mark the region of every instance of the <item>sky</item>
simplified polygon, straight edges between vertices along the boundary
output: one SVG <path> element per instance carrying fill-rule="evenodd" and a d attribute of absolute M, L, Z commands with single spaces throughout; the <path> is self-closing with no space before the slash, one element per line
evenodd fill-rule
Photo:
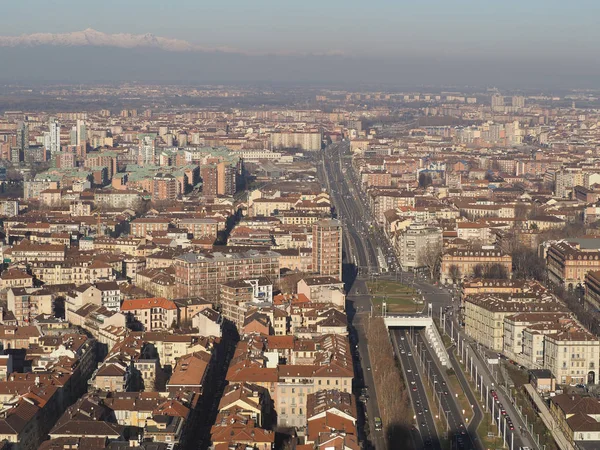
<path fill-rule="evenodd" d="M 339 52 L 352 56 L 426 56 L 431 57 L 460 55 L 545 59 L 553 57 L 586 58 L 599 53 L 595 47 L 600 40 L 600 28 L 597 23 L 600 12 L 600 2 L 596 0 L 579 0 L 568 2 L 553 0 L 410 0 L 372 0 L 368 1 L 342 0 L 251 0 L 208 1 L 204 0 L 30 0 L 8 1 L 4 0 L 0 17 L 0 34 L 16 35 L 40 32 L 68 32 L 90 28 L 109 33 L 128 32 L 138 34 L 151 33 L 162 36 L 183 39 L 208 47 L 229 47 L 246 52 L 301 53 L 322 53 Z"/>
<path fill-rule="evenodd" d="M 296 0 L 229 0 L 223 1 L 187 0 L 0 0 L 0 35 L 16 36 L 34 33 L 67 33 L 91 28 L 106 33 L 147 34 L 185 40 L 204 48 L 226 48 L 239 51 L 225 55 L 201 53 L 172 55 L 138 50 L 120 51 L 89 47 L 85 49 L 43 48 L 20 49 L 0 48 L 0 59 L 3 63 L 0 80 L 53 80 L 90 81 L 94 80 L 231 81 L 368 82 L 449 85 L 511 85 L 523 87 L 600 88 L 600 28 L 597 23 L 600 12 L 600 0 L 496 0 Z"/>

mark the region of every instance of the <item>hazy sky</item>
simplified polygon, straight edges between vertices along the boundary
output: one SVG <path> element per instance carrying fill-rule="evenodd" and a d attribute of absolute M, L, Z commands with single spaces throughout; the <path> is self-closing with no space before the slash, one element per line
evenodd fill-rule
<path fill-rule="evenodd" d="M 253 52 L 305 52 L 314 53 L 338 51 L 355 56 L 422 56 L 465 57 L 484 55 L 488 58 L 532 59 L 567 58 L 598 59 L 597 44 L 600 40 L 600 1 L 596 0 L 507 0 L 501 1 L 479 0 L 372 0 L 368 1 L 342 0 L 231 0 L 219 1 L 193 0 L 5 0 L 1 2 L 0 35 L 15 35 L 43 32 L 66 32 L 92 28 L 109 33 L 128 32 L 137 34 L 148 33 L 182 39 L 209 47 L 230 47 Z"/>

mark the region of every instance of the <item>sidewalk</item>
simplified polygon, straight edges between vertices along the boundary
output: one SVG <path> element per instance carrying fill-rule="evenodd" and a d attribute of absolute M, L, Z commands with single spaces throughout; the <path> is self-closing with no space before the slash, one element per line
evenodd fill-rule
<path fill-rule="evenodd" d="M 525 384 L 524 386 L 528 394 L 535 404 L 539 411 L 539 416 L 549 430 L 550 430 L 555 441 L 561 450 L 576 450 L 574 446 L 569 441 L 557 425 L 546 404 L 540 397 L 536 390 L 529 384 Z"/>

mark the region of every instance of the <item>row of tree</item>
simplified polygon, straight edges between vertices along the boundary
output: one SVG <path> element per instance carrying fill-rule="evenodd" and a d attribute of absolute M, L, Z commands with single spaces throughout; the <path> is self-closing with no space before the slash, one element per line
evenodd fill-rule
<path fill-rule="evenodd" d="M 387 444 L 387 448 L 397 448 L 393 443 L 403 443 L 402 447 L 410 450 L 412 441 L 410 436 L 411 422 L 412 415 L 407 387 L 401 375 L 401 371 L 395 358 L 387 327 L 382 317 L 376 317 L 365 322 L 365 330 L 368 343 L 369 355 L 372 367 L 372 374 L 374 381 L 380 413 L 384 427 Z"/>

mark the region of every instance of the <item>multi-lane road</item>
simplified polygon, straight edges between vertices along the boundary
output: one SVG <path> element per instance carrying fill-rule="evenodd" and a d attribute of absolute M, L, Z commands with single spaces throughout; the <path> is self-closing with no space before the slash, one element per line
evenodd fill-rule
<path fill-rule="evenodd" d="M 475 381 L 485 408 L 491 413 L 495 423 L 500 429 L 499 433 L 510 450 L 519 449 L 523 447 L 538 448 L 533 437 L 527 429 L 527 426 L 521 417 L 511 397 L 502 385 L 500 385 L 491 370 L 486 360 L 490 355 L 479 351 L 478 347 L 472 339 L 468 338 L 459 325 L 456 314 L 452 314 L 443 322 L 447 332 L 458 344 L 459 353 L 469 371 L 472 371 L 471 376 Z"/>
<path fill-rule="evenodd" d="M 360 388 L 367 387 L 370 396 L 365 405 L 370 432 L 367 437 L 372 446 L 379 450 L 385 449 L 384 432 L 375 430 L 374 418 L 380 416 L 373 378 L 371 365 L 363 323 L 368 317 L 371 306 L 371 299 L 367 291 L 366 281 L 370 275 L 377 274 L 384 279 L 399 279 L 415 287 L 433 307 L 433 312 L 437 315 L 442 308 L 452 305 L 454 296 L 451 291 L 434 285 L 411 273 L 398 272 L 400 266 L 381 228 L 376 225 L 360 188 L 360 184 L 351 166 L 348 143 L 343 142 L 330 145 L 323 153 L 318 165 L 318 175 L 329 191 L 338 216 L 344 226 L 344 247 L 345 279 L 348 289 L 348 314 L 356 344 L 356 393 L 360 393 Z M 429 447 L 438 450 L 439 438 L 436 434 L 433 418 L 422 383 L 430 378 L 436 385 L 436 400 L 448 422 L 448 430 L 438 430 L 447 433 L 452 437 L 459 435 L 463 448 L 480 449 L 482 444 L 476 438 L 475 429 L 482 417 L 481 410 L 476 406 L 472 423 L 466 424 L 460 406 L 449 389 L 444 371 L 436 357 L 430 350 L 426 341 L 418 333 L 414 334 L 414 342 L 417 347 L 416 351 L 406 339 L 406 331 L 398 330 L 392 333 L 393 342 L 404 372 L 405 379 L 410 383 L 417 372 L 421 382 L 410 386 L 411 399 L 416 413 L 416 426 L 418 433 L 414 438 L 417 448 Z M 507 436 L 514 432 L 514 447 L 530 446 L 530 439 L 521 437 L 516 425 L 514 430 L 507 429 Z M 381 265 L 380 253 L 384 255 L 385 263 L 396 271 L 380 275 Z M 506 407 L 507 415 L 517 416 L 499 392 L 499 399 Z M 484 378 L 484 385 L 491 389 L 492 382 L 490 373 L 488 378 Z M 460 372 L 459 377 L 464 386 L 466 380 Z M 469 401 L 475 403 L 473 395 L 468 393 Z M 458 322 L 453 327 L 455 333 L 459 331 Z M 491 395 L 488 393 L 488 406 L 491 406 Z M 504 428 L 505 422 L 501 417 L 500 424 Z M 347 267 L 354 267 L 359 270 L 351 270 Z M 486 370 L 482 363 L 481 372 Z"/>
<path fill-rule="evenodd" d="M 352 334 L 356 336 L 357 350 L 356 367 L 357 393 L 364 387 L 368 388 L 369 397 L 365 406 L 370 433 L 367 437 L 369 442 L 378 450 L 386 449 L 383 431 L 376 431 L 374 418 L 380 416 L 373 376 L 373 370 L 378 370 L 371 365 L 363 323 L 367 318 L 370 311 L 371 301 L 367 291 L 366 276 L 380 271 L 378 254 L 384 254 L 386 263 L 398 268 L 398 263 L 385 238 L 373 221 L 370 211 L 361 198 L 360 188 L 357 180 L 353 179 L 350 163 L 344 156 L 349 150 L 348 143 L 340 143 L 327 147 L 317 173 L 328 188 L 339 219 L 344 223 L 344 263 L 360 269 L 352 273 L 345 271 L 348 290 L 348 316 L 353 327 Z M 414 385 L 411 386 L 411 396 L 417 417 L 416 423 L 419 434 L 414 437 L 417 448 L 431 445 L 437 450 L 440 446 L 435 430 L 434 420 L 428 404 L 426 395 L 422 384 L 418 383 L 417 389 L 413 391 Z M 418 372 L 417 361 L 410 351 L 397 350 L 407 381 Z M 410 274 L 404 274 L 404 281 L 411 281 L 418 289 L 421 283 Z M 449 297 L 441 292 L 432 292 L 436 300 L 446 302 Z M 430 289 L 423 285 L 421 289 L 428 294 Z M 409 342 L 405 341 L 402 345 L 408 348 Z"/>
<path fill-rule="evenodd" d="M 418 432 L 412 436 L 417 448 L 429 448 L 433 450 L 441 450 L 441 446 L 439 440 L 436 430 L 434 420 L 426 391 L 426 381 L 423 375 L 422 370 L 413 355 L 413 347 L 411 343 L 411 337 L 407 330 L 394 330 L 392 334 L 393 338 L 393 345 L 402 367 L 404 378 L 408 387 L 412 405 L 415 412 L 415 419 L 416 423 L 415 428 Z"/>

